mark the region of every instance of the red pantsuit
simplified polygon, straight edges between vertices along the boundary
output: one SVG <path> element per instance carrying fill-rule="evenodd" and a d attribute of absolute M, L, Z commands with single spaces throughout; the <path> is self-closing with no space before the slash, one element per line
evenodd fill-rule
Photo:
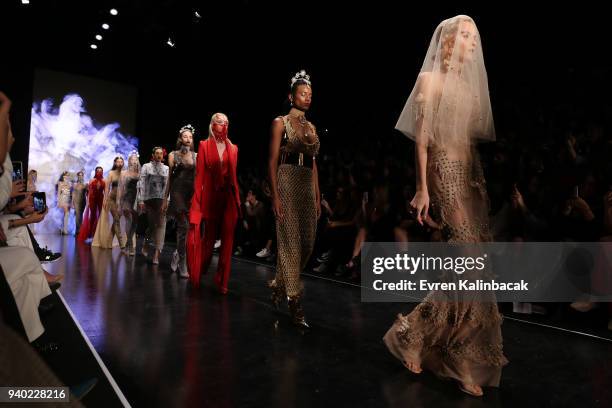
<path fill-rule="evenodd" d="M 238 155 L 238 147 L 227 139 L 223 160 L 220 160 L 215 140 L 212 136 L 199 144 L 193 197 L 190 212 L 190 228 L 187 240 L 187 259 L 190 279 L 194 286 L 199 286 L 201 273 L 206 273 L 211 261 L 215 240 L 219 237 L 221 244 L 215 283 L 221 292 L 226 292 L 231 268 L 231 259 L 235 226 L 240 215 L 240 201 L 236 171 Z M 203 238 L 200 232 L 200 221 L 204 221 Z"/>

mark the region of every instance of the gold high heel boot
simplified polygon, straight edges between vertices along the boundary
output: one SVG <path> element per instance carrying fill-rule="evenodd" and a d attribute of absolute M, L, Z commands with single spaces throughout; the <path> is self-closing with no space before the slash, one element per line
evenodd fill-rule
<path fill-rule="evenodd" d="M 290 297 L 288 297 L 288 301 L 289 311 L 292 318 L 294 324 L 302 328 L 309 328 L 309 326 L 306 322 L 303 309 L 301 304 L 301 300 L 302 294 L 300 294 Z"/>
<path fill-rule="evenodd" d="M 272 291 L 271 297 L 270 297 L 272 304 L 276 311 L 280 310 L 280 305 L 284 297 L 281 288 L 277 285 L 276 280 L 272 280 L 268 282 L 268 286 Z"/>

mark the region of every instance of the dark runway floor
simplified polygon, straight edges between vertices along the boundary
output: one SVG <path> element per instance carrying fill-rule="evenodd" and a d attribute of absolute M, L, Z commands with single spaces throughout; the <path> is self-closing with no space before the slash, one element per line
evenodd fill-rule
<path fill-rule="evenodd" d="M 268 301 L 269 295 L 265 282 L 273 276 L 272 268 L 234 259 L 229 295 L 221 296 L 212 289 L 212 267 L 200 290 L 192 290 L 186 281 L 168 273 L 169 246 L 159 266 L 149 265 L 142 256 L 126 257 L 118 249 L 104 250 L 76 244 L 74 238 L 44 235 L 39 240 L 65 256 L 48 268 L 53 271 L 67 274 L 60 290 L 85 332 L 132 406 L 277 407 L 353 406 L 362 407 L 520 406 L 525 407 L 612 406 L 612 342 L 505 319 L 503 326 L 504 351 L 511 363 L 504 369 L 500 389 L 485 389 L 485 398 L 477 399 L 461 393 L 453 382 L 441 381 L 426 373 L 418 377 L 411 374 L 388 353 L 381 340 L 397 313 L 409 311 L 414 304 L 361 303 L 359 287 L 315 278 L 305 277 L 305 312 L 312 329 L 304 334 L 291 325 L 287 313 L 275 313 Z"/>

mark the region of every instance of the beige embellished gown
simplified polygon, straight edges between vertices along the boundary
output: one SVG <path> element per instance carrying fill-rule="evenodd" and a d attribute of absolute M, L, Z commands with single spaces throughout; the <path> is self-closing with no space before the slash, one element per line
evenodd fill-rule
<path fill-rule="evenodd" d="M 299 295 L 302 291 L 302 284 L 300 278 L 300 272 L 304 269 L 313 250 L 317 225 L 316 202 L 312 168 L 291 164 L 282 164 L 278 167 L 277 178 L 279 194 L 283 215 L 282 221 L 277 219 L 276 223 L 278 247 L 276 276 L 271 285 L 290 297 Z M 280 151 L 280 155 L 287 152 L 292 153 L 300 153 L 314 157 L 318 154 L 320 143 L 314 126 L 307 120 L 303 125 L 296 117 L 286 116 L 283 119 L 285 130 L 284 138 Z"/>
<path fill-rule="evenodd" d="M 482 386 L 499 386 L 502 368 L 507 362 L 502 350 L 501 318 L 493 292 L 472 300 L 453 300 L 452 294 L 447 301 L 440 301 L 440 293 L 431 293 L 408 315 L 399 314 L 383 340 L 392 354 L 403 362 L 417 364 L 439 376 Z M 475 147 L 440 149 L 431 144 L 428 149 L 427 180 L 432 218 L 441 225 L 444 239 L 450 242 L 485 242 L 491 240 L 488 222 L 488 196 L 479 158 Z M 483 297 L 490 301 L 484 303 Z"/>

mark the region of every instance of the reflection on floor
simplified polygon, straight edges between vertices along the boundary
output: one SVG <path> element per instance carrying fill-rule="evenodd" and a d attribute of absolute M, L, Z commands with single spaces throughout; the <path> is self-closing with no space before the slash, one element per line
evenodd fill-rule
<path fill-rule="evenodd" d="M 186 282 L 169 273 L 169 247 L 165 252 L 160 265 L 152 265 L 141 256 L 125 257 L 118 249 L 104 250 L 75 243 L 75 238 L 43 235 L 40 242 L 65 255 L 48 268 L 53 272 L 62 272 L 66 275 L 61 292 L 132 406 L 235 406 L 278 407 L 355 406 L 361 407 L 454 406 L 612 406 L 612 343 L 508 320 L 503 325 L 505 353 L 511 362 L 503 372 L 501 389 L 485 389 L 485 398 L 477 399 L 462 394 L 452 382 L 437 380 L 427 373 L 414 377 L 386 351 L 381 339 L 399 311 L 409 311 L 415 305 L 361 303 L 359 288 L 318 279 L 305 278 L 305 312 L 313 330 L 304 334 L 291 326 L 286 312 L 275 313 L 269 303 L 265 282 L 273 276 L 272 268 L 234 260 L 229 295 L 221 296 L 212 289 L 213 267 L 205 278 L 202 288 L 193 291 Z"/>

